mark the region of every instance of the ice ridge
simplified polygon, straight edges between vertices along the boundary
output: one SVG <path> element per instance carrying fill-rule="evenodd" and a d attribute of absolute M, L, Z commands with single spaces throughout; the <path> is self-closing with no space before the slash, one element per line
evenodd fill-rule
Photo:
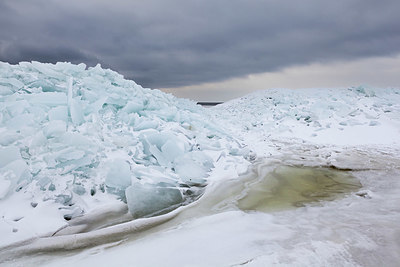
<path fill-rule="evenodd" d="M 132 81 L 124 79 L 122 75 L 99 66 L 87 68 L 84 64 L 75 65 L 68 63 L 44 64 L 37 62 L 22 62 L 17 65 L 0 63 L 0 200 L 4 200 L 16 193 L 29 195 L 28 200 L 34 203 L 52 201 L 58 203 L 65 219 L 69 219 L 83 214 L 92 200 L 87 200 L 102 194 L 110 194 L 127 203 L 133 217 L 146 216 L 175 205 L 180 205 L 195 194 L 196 189 L 205 185 L 208 174 L 214 166 L 213 156 L 231 146 L 224 132 L 205 115 L 203 108 L 188 100 L 176 98 L 160 91 L 143 88 Z"/>

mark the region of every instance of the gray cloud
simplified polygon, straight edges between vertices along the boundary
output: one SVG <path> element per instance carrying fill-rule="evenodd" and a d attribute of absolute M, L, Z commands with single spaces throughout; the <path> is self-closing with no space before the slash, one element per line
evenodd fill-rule
<path fill-rule="evenodd" d="M 321 1 L 316 0 L 290 1 L 275 0 L 263 1 L 254 0 L 188 1 L 170 0 L 128 1 L 116 0 L 112 1 L 98 0 L 81 1 L 43 0 L 3 0 L 0 4 L 0 60 L 15 63 L 20 61 L 35 60 L 45 62 L 68 61 L 76 63 L 83 62 L 93 66 L 98 62 L 117 71 L 147 87 L 172 87 L 226 79 L 250 74 L 277 70 L 288 66 L 336 60 L 393 55 L 400 52 L 400 18 L 398 14 L 400 2 L 396 0 L 391 1 L 355 0 Z"/>

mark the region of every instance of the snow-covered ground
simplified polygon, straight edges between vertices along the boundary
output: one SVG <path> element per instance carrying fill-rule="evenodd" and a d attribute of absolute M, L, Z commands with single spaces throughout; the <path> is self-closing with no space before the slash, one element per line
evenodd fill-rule
<path fill-rule="evenodd" d="M 95 264 L 99 266 L 119 265 L 140 266 L 272 266 L 397 266 L 400 261 L 400 107 L 400 89 L 351 88 L 333 89 L 274 90 L 260 91 L 209 109 L 204 109 L 187 100 L 179 99 L 156 90 L 145 89 L 109 70 L 62 63 L 53 65 L 34 62 L 15 65 L 0 63 L 0 259 L 2 265 L 22 266 L 37 265 L 62 266 Z M 353 175 L 362 186 L 330 200 L 306 203 L 296 208 L 284 208 L 267 212 L 245 209 L 239 203 L 252 192 L 250 188 L 261 180 L 270 179 L 273 190 L 272 174 L 281 166 L 308 167 Z"/>

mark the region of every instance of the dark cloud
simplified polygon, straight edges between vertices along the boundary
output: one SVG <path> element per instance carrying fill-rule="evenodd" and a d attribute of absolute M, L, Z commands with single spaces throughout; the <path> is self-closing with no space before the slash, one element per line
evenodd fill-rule
<path fill-rule="evenodd" d="M 314 0 L 294 1 L 271 0 L 267 1 L 250 0 L 192 1 L 172 1 L 151 0 L 147 1 L 97 0 L 80 1 L 44 0 L 3 0 L 0 4 L 0 61 L 14 62 L 35 60 L 45 62 L 70 61 L 75 63 L 84 62 L 89 65 L 94 65 L 98 62 L 117 71 L 147 87 L 171 87 L 220 80 L 249 74 L 276 70 L 292 65 L 376 56 L 389 56 L 400 52 L 400 18 L 398 14 L 400 2 L 396 0 L 391 1 L 353 0 L 323 1 Z"/>

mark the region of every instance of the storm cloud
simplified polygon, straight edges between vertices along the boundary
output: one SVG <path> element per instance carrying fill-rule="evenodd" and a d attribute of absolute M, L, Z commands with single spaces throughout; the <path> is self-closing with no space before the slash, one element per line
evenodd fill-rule
<path fill-rule="evenodd" d="M 159 88 L 183 86 L 206 82 L 220 81 L 249 74 L 275 71 L 289 66 L 332 61 L 394 55 L 400 53 L 400 1 L 345 0 L 331 1 L 310 0 L 296 1 L 267 0 L 176 1 L 152 0 L 148 1 L 96 0 L 83 1 L 41 0 L 3 0 L 0 4 L 0 60 L 12 63 L 32 60 L 46 62 L 69 61 L 75 63 L 83 62 L 91 66 L 100 63 L 104 67 L 112 68 L 146 87 Z"/>

